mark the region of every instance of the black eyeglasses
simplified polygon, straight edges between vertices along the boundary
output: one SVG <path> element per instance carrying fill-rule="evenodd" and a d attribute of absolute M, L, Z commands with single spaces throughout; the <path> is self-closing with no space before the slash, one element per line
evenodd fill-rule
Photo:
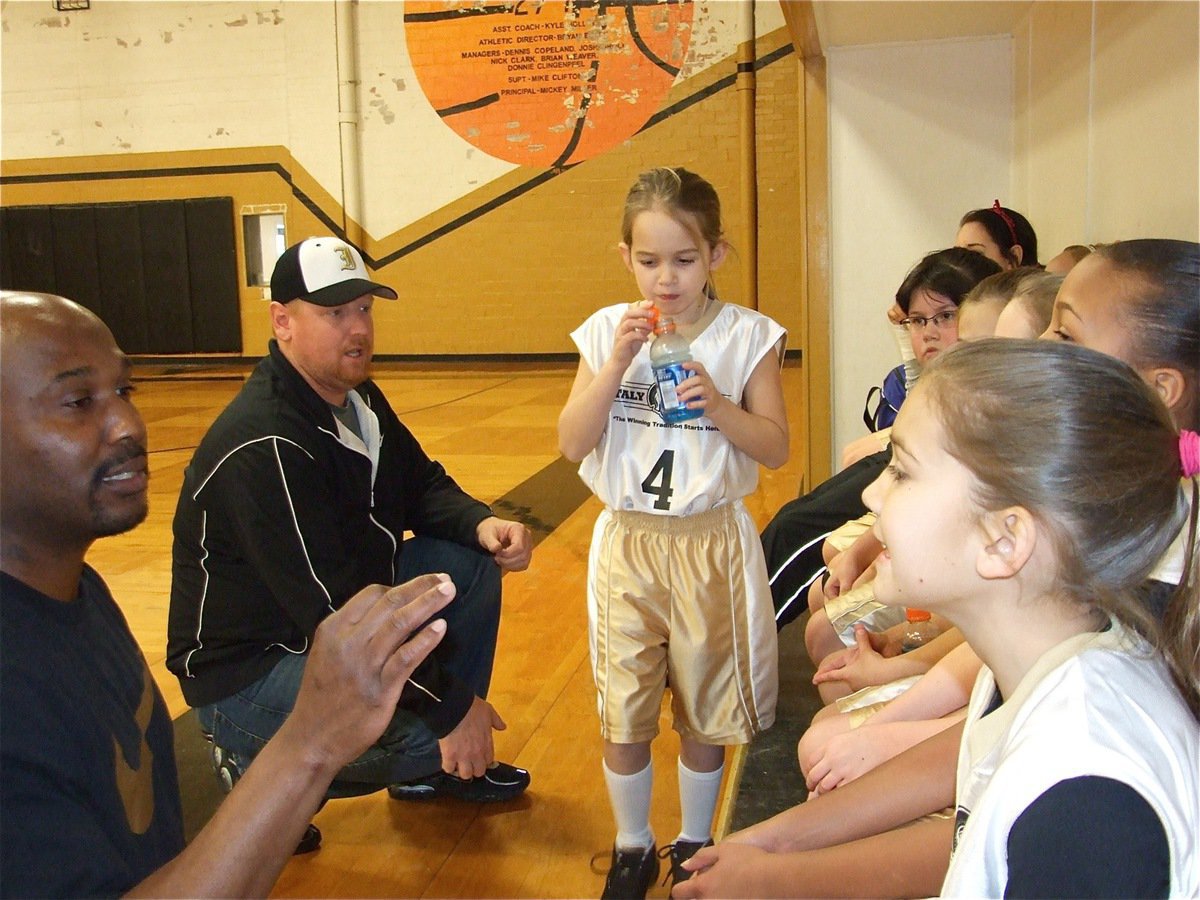
<path fill-rule="evenodd" d="M 927 324 L 931 324 L 940 330 L 947 327 L 956 320 L 957 310 L 948 310 L 936 314 L 930 317 L 916 316 L 909 316 L 899 322 L 911 332 L 922 332 Z"/>

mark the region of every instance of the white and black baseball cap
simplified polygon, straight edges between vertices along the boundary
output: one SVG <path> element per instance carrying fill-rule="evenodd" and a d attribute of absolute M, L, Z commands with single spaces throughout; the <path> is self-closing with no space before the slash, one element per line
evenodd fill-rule
<path fill-rule="evenodd" d="M 363 260 L 359 252 L 347 242 L 331 237 L 313 237 L 289 247 L 277 260 L 271 279 L 271 298 L 282 303 L 297 299 L 327 307 L 340 306 L 366 294 L 397 300 L 397 293 L 392 289 L 370 280 Z"/>

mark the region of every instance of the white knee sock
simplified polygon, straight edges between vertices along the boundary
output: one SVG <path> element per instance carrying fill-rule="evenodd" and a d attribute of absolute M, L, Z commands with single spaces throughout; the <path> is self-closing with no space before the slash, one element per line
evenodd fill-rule
<path fill-rule="evenodd" d="M 723 765 L 711 772 L 693 772 L 679 759 L 678 764 L 678 774 L 682 820 L 682 824 L 679 839 L 700 842 L 710 840 L 712 833 L 712 820 L 718 797 L 724 769 Z"/>
<path fill-rule="evenodd" d="M 654 844 L 654 836 L 649 824 L 649 811 L 651 799 L 653 771 L 652 762 L 641 771 L 627 776 L 612 772 L 605 763 L 603 769 L 612 808 L 617 827 L 616 846 L 623 849 L 647 848 Z"/>

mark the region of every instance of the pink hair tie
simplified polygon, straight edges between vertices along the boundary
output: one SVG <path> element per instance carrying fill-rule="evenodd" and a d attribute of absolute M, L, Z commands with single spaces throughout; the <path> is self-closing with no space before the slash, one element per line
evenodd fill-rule
<path fill-rule="evenodd" d="M 1200 434 L 1186 429 L 1179 434 L 1179 451 L 1183 475 L 1187 477 L 1194 477 L 1200 474 Z"/>

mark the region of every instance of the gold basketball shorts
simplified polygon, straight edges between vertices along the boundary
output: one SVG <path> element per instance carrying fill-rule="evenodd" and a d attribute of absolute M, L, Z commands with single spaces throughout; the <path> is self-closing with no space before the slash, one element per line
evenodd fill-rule
<path fill-rule="evenodd" d="M 851 728 L 857 728 L 894 699 L 904 693 L 918 681 L 921 676 L 908 676 L 882 685 L 870 685 L 834 701 L 838 711 L 849 715 Z"/>
<path fill-rule="evenodd" d="M 830 533 L 825 540 L 839 553 L 843 552 L 851 546 L 860 536 L 873 527 L 876 517 L 874 513 L 866 513 L 864 516 L 848 521 Z"/>
<path fill-rule="evenodd" d="M 658 516 L 639 512 L 603 510 L 595 524 L 589 558 L 588 608 L 590 645 L 603 738 L 614 743 L 643 743 L 656 737 L 663 691 L 669 682 L 672 695 L 673 728 L 686 738 L 710 745 L 740 745 L 773 723 L 778 686 L 778 662 L 775 623 L 759 532 L 741 500 L 687 517 Z"/>

